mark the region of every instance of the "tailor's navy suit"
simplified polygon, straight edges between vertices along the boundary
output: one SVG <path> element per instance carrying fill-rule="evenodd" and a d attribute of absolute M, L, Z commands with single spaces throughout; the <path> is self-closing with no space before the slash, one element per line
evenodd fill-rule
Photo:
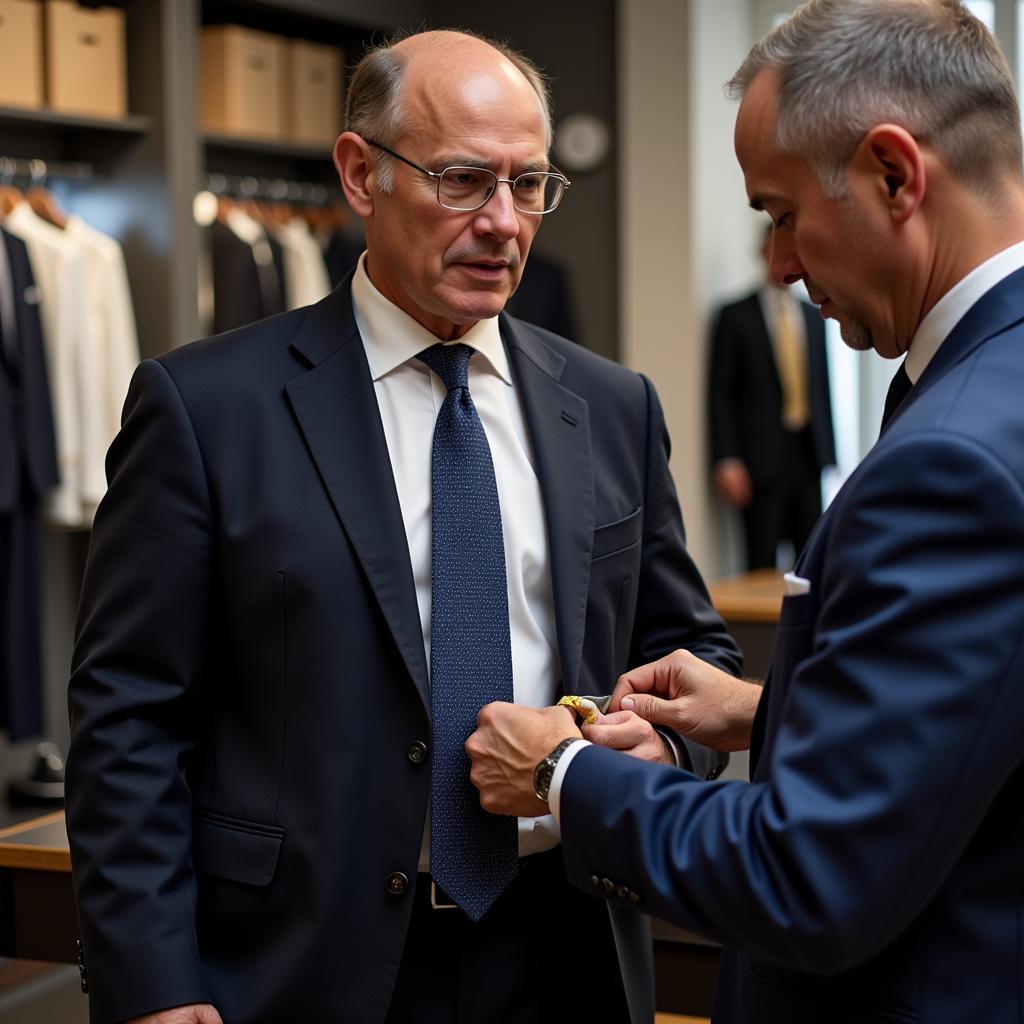
<path fill-rule="evenodd" d="M 687 775 L 587 748 L 569 768 L 561 798 L 563 847 L 572 881 L 586 887 L 605 877 L 640 893 L 643 908 L 726 943 L 714 1014 L 716 1024 L 859 1024 L 889 1022 L 1019 1024 L 1024 1018 L 1024 373 L 1024 272 L 1018 272 L 984 295 L 948 337 L 875 446 L 823 516 L 797 568 L 812 590 L 784 601 L 774 657 L 754 726 L 751 781 L 694 785 Z"/>
<path fill-rule="evenodd" d="M 167 1005 L 212 999 L 230 1024 L 370 1024 L 384 1020 L 408 928 L 413 892 L 390 896 L 386 880 L 395 871 L 415 880 L 429 792 L 429 766 L 406 755 L 414 741 L 430 739 L 428 675 L 404 528 L 372 383 L 345 282 L 323 302 L 142 363 L 129 393 L 123 428 L 109 456 L 110 489 L 97 515 L 85 584 L 70 694 L 73 734 L 68 766 L 68 825 L 95 1024 L 106 1024 Z M 536 459 L 548 524 L 560 664 L 565 692 L 609 692 L 619 671 L 682 645 L 734 672 L 739 658 L 686 552 L 660 407 L 648 381 L 553 335 L 503 315 L 501 328 Z M 634 1022 L 647 1024 L 654 1012 L 646 918 L 618 907 L 612 919 Z M 696 772 L 713 778 L 724 760 L 704 748 L 689 748 Z M 551 950 L 572 948 L 573 922 L 567 919 Z"/>

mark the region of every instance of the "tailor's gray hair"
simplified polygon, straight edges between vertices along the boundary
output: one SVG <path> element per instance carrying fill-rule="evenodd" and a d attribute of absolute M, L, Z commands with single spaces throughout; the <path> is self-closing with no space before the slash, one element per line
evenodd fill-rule
<path fill-rule="evenodd" d="M 408 58 L 395 48 L 396 44 L 416 33 L 403 33 L 369 49 L 355 67 L 347 91 L 344 129 L 391 148 L 410 127 L 401 103 L 401 88 Z M 545 147 L 550 150 L 553 136 L 551 97 L 546 77 L 532 61 L 506 44 L 469 30 L 447 29 L 486 43 L 511 62 L 524 75 L 540 100 L 544 119 Z M 382 192 L 390 193 L 393 187 L 394 161 L 388 154 L 376 151 L 378 170 L 377 184 Z"/>
<path fill-rule="evenodd" d="M 761 70 L 773 70 L 778 76 L 777 142 L 783 151 L 806 159 L 815 171 L 826 195 L 836 199 L 846 193 L 846 168 L 864 134 L 876 124 L 894 123 L 934 147 L 953 176 L 982 192 L 990 191 L 1008 171 L 1022 175 L 1021 121 L 1013 78 L 1004 56 L 989 31 L 957 0 L 808 0 L 790 18 L 755 45 L 725 89 L 732 99 L 741 98 Z"/>

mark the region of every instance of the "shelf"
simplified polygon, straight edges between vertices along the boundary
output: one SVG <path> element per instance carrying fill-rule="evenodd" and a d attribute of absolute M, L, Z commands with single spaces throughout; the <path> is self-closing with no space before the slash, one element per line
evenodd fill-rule
<path fill-rule="evenodd" d="M 112 119 L 63 113 L 45 108 L 30 109 L 0 106 L 0 133 L 36 134 L 50 134 L 56 129 L 65 129 L 75 132 L 121 136 L 143 135 L 151 127 L 151 118 L 139 115 L 129 115 L 120 119 Z"/>
<path fill-rule="evenodd" d="M 264 139 L 253 139 L 230 135 L 207 133 L 202 136 L 206 145 L 210 149 L 226 150 L 239 153 L 249 153 L 278 156 L 289 159 L 331 162 L 332 145 L 316 145 Z"/>
<path fill-rule="evenodd" d="M 207 133 L 202 136 L 205 146 L 207 171 L 241 176 L 276 177 L 325 183 L 335 180 L 336 174 L 332 160 L 332 146 L 246 138 L 230 135 Z"/>
<path fill-rule="evenodd" d="M 63 113 L 44 108 L 28 109 L 0 106 L 0 156 L 17 158 L 70 161 L 85 161 L 100 165 L 109 162 L 148 133 L 152 124 L 152 118 L 131 114 L 120 120 Z"/>

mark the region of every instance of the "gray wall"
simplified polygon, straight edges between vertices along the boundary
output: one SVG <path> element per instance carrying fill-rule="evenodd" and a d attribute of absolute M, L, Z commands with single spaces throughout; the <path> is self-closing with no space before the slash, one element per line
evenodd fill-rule
<path fill-rule="evenodd" d="M 616 187 L 616 53 L 614 0 L 525 0 L 511 4 L 481 5 L 471 0 L 427 0 L 430 27 L 466 27 L 506 41 L 532 58 L 551 79 L 556 123 L 568 114 L 584 112 L 598 116 L 610 129 L 613 141 L 609 156 L 601 167 L 588 174 L 567 174 L 574 182 L 563 206 L 547 218 L 536 238 L 535 249 L 564 264 L 570 273 L 576 319 L 580 327 L 579 341 L 591 349 L 614 359 L 619 355 Z"/>

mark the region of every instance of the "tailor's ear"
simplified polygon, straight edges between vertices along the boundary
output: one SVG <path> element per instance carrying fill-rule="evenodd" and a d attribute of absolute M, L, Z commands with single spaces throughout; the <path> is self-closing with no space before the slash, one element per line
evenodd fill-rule
<path fill-rule="evenodd" d="M 891 124 L 880 124 L 869 130 L 859 144 L 851 164 L 858 172 L 868 176 L 878 198 L 888 209 L 894 223 L 904 223 L 912 216 L 923 200 L 926 190 L 925 162 L 919 143 L 907 130 L 900 126 Z"/>

